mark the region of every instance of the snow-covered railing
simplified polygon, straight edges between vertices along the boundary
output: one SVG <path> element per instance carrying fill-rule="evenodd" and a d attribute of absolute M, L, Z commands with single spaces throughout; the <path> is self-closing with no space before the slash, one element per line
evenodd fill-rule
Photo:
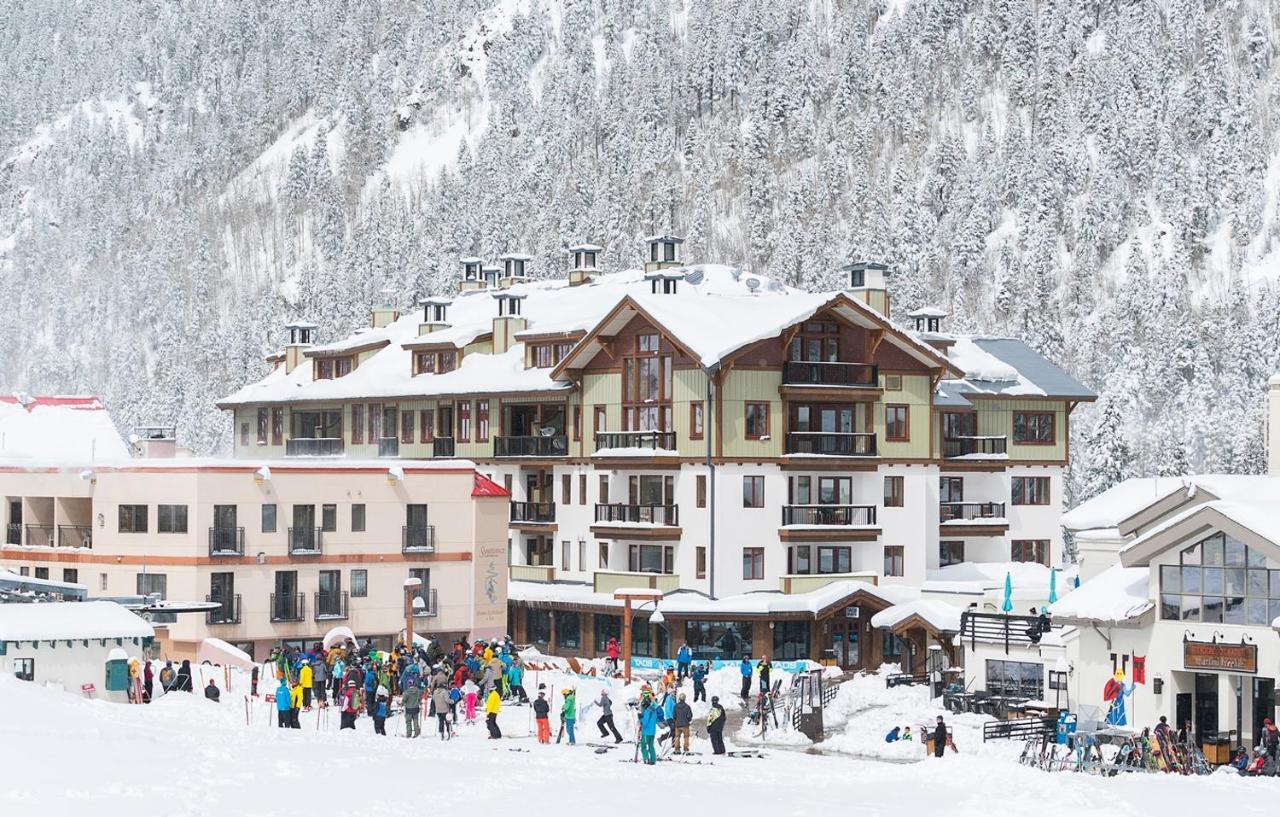
<path fill-rule="evenodd" d="M 851 505 L 808 504 L 806 505 L 784 505 L 782 509 L 782 525 L 845 526 L 870 526 L 876 524 L 876 506 Z"/>
<path fill-rule="evenodd" d="M 876 436 L 874 432 L 832 432 L 810 431 L 793 431 L 786 434 L 786 454 L 799 454 L 849 456 L 875 456 L 877 451 Z"/>
<path fill-rule="evenodd" d="M 678 525 L 678 505 L 654 505 L 615 503 L 609 504 L 597 503 L 595 507 L 595 523 L 622 523 L 645 524 L 674 527 Z"/>
<path fill-rule="evenodd" d="M 305 620 L 305 598 L 303 593 L 292 593 L 284 594 L 270 593 L 270 613 L 272 622 L 301 621 Z"/>
<path fill-rule="evenodd" d="M 316 621 L 327 620 L 337 620 L 349 618 L 349 590 L 340 592 L 316 592 L 314 596 L 314 617 Z"/>
<path fill-rule="evenodd" d="M 515 522 L 538 523 L 554 523 L 556 519 L 556 506 L 554 502 L 518 502 L 512 501 L 510 505 L 510 521 Z"/>
<path fill-rule="evenodd" d="M 666 431 L 626 431 L 622 432 L 600 432 L 595 434 L 595 449 L 641 448 L 670 451 L 676 449 L 676 436 L 674 432 Z"/>
<path fill-rule="evenodd" d="M 404 525 L 402 529 L 402 552 L 407 554 L 418 553 L 429 553 L 435 551 L 434 525 Z"/>
<path fill-rule="evenodd" d="M 1005 504 L 1001 502 L 942 502 L 940 506 L 940 521 L 965 520 L 1000 519 L 1005 518 Z"/>
<path fill-rule="evenodd" d="M 245 529 L 241 527 L 223 527 L 213 526 L 208 529 L 209 541 L 209 556 L 243 556 L 245 549 Z"/>
<path fill-rule="evenodd" d="M 988 455 L 995 456 L 1007 454 L 1007 436 L 958 436 L 948 437 L 943 440 L 943 458 L 952 458 L 975 455 Z"/>
<path fill-rule="evenodd" d="M 288 547 L 289 555 L 320 555 L 322 548 L 322 529 L 318 527 L 289 527 L 288 532 Z"/>
<path fill-rule="evenodd" d="M 220 606 L 206 613 L 206 625 L 224 625 L 239 624 L 241 620 L 241 594 L 233 594 L 225 598 L 215 595 L 206 595 L 206 602 L 218 603 Z"/>

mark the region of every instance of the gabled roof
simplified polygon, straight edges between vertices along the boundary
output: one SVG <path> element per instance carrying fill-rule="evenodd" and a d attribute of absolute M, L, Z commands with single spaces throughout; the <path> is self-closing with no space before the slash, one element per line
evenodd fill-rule
<path fill-rule="evenodd" d="M 1158 555 L 1172 549 L 1185 547 L 1218 531 L 1223 532 L 1253 547 L 1265 550 L 1274 561 L 1280 561 L 1280 506 L 1274 501 L 1230 501 L 1214 500 L 1188 508 L 1172 516 L 1126 544 L 1120 551 L 1121 562 L 1127 567 L 1147 566 Z"/>
<path fill-rule="evenodd" d="M 0 604 L 0 641 L 120 638 L 134 638 L 154 636 L 154 628 L 140 617 L 116 603 L 107 601 L 35 603 Z"/>
<path fill-rule="evenodd" d="M 476 473 L 474 487 L 471 495 L 473 498 L 484 497 L 508 497 L 512 494 L 506 488 L 498 484 L 484 475 Z"/>
<path fill-rule="evenodd" d="M 1149 596 L 1149 567 L 1127 567 L 1117 564 L 1110 567 L 1072 591 L 1064 598 L 1049 606 L 1049 611 L 1057 623 L 1088 622 L 1119 624 L 1136 620 L 1155 607 Z"/>
<path fill-rule="evenodd" d="M 930 336 L 948 341 L 947 358 L 964 373 L 963 380 L 943 381 L 940 388 L 952 395 L 951 400 L 963 399 L 967 402 L 969 397 L 1049 397 L 1085 402 L 1097 399 L 1095 393 L 1020 340 L 1005 338 L 991 338 L 935 334 Z"/>
<path fill-rule="evenodd" d="M 1131 478 L 1076 506 L 1061 517 L 1061 525 L 1067 530 L 1073 532 L 1097 529 L 1120 529 L 1122 534 L 1129 535 L 1141 528 L 1185 507 L 1215 500 L 1258 501 L 1280 501 L 1280 479 L 1266 476 L 1206 474 L 1176 477 Z"/>

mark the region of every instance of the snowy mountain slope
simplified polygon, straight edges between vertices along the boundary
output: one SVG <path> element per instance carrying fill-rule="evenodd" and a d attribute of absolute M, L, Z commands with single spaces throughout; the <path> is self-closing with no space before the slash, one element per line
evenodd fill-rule
<path fill-rule="evenodd" d="M 1027 0 L 832 0 L 779 3 L 772 0 L 384 0 L 365 2 L 220 0 L 190 8 L 148 3 L 111 8 L 0 0 L 0 173 L 0 302 L 11 319 L 0 324 L 0 388 L 103 392 L 120 421 L 175 420 L 186 443 L 205 451 L 225 446 L 229 427 L 211 401 L 261 373 L 260 352 L 277 344 L 286 319 L 306 315 L 332 340 L 364 321 L 373 303 L 449 289 L 459 255 L 529 251 L 542 275 L 561 270 L 563 246 L 584 239 L 604 245 L 609 269 L 638 262 L 641 235 L 670 228 L 687 235 L 690 260 L 737 264 L 802 287 L 833 287 L 837 263 L 853 255 L 893 262 L 899 312 L 931 302 L 951 311 L 950 329 L 1024 336 L 1103 395 L 1072 415 L 1077 455 L 1071 488 L 1085 496 L 1130 473 L 1261 468 L 1261 383 L 1277 367 L 1280 253 L 1280 75 L 1275 54 L 1280 10 L 1264 0 L 1031 3 Z"/>

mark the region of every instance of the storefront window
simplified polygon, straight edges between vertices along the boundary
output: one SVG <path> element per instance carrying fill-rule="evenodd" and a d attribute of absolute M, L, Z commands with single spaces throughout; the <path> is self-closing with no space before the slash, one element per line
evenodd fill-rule
<path fill-rule="evenodd" d="M 1043 666 L 1037 663 L 994 660 L 986 660 L 986 679 L 987 691 L 993 694 L 1027 700 L 1043 700 Z"/>
<path fill-rule="evenodd" d="M 901 638 L 887 630 L 883 630 L 883 649 L 882 654 L 883 660 L 887 663 L 895 663 L 901 660 L 904 644 Z"/>
<path fill-rule="evenodd" d="M 773 659 L 778 660 L 801 660 L 809 657 L 809 643 L 810 627 L 807 621 L 782 621 L 775 623 L 773 634 Z"/>
<path fill-rule="evenodd" d="M 1161 565 L 1160 570 L 1160 618 L 1167 620 L 1264 626 L 1280 614 L 1280 570 L 1261 553 L 1232 537 L 1217 533 L 1182 551 L 1177 565 Z"/>
<path fill-rule="evenodd" d="M 752 652 L 752 622 L 702 621 L 689 621 L 686 625 L 685 639 L 691 647 L 695 659 L 739 660 L 743 657 L 751 658 Z"/>
<path fill-rule="evenodd" d="M 632 636 L 632 654 L 636 656 L 653 657 L 652 627 L 647 616 L 644 617 L 633 617 Z"/>
<path fill-rule="evenodd" d="M 550 611 L 529 609 L 526 614 L 527 632 L 527 637 L 530 642 L 541 649 L 548 647 L 550 638 L 550 624 L 551 618 Z"/>
<path fill-rule="evenodd" d="M 596 653 L 604 654 L 610 638 L 616 638 L 620 645 L 622 641 L 621 626 L 621 616 L 616 616 L 597 613 L 594 617 L 594 646 Z"/>
<path fill-rule="evenodd" d="M 578 612 L 555 611 L 556 638 L 557 648 L 579 649 L 581 642 L 581 618 Z"/>

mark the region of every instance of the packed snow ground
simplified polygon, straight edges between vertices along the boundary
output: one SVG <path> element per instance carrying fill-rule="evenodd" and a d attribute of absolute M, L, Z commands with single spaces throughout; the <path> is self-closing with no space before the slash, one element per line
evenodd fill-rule
<path fill-rule="evenodd" d="M 1232 804 L 1233 814 L 1262 814 L 1280 793 L 1280 781 L 1217 775 L 1207 778 L 1148 776 L 1107 779 L 1024 769 L 1005 751 L 976 750 L 969 723 L 956 723 L 960 753 L 914 763 L 887 763 L 769 748 L 765 759 L 712 758 L 703 736 L 693 742 L 700 756 L 651 768 L 630 762 L 635 748 L 626 744 L 599 755 L 580 741 L 595 740 L 596 709 L 581 713 L 578 746 L 536 744 L 530 708 L 505 705 L 499 720 L 505 739 L 487 741 L 483 724 L 460 726 L 457 739 L 441 743 L 424 716 L 424 738 L 406 741 L 400 716 L 388 720 L 388 737 L 374 735 L 370 719 L 360 718 L 356 732 L 339 732 L 337 711 L 303 713 L 301 730 L 275 729 L 272 705 L 259 699 L 246 706 L 242 676 L 218 705 L 182 692 L 161 696 L 150 706 L 108 704 L 0 676 L 0 697 L 6 713 L 0 751 L 6 783 L 0 790 L 0 809 L 15 814 L 176 815 L 295 815 L 345 801 L 368 813 L 400 813 L 424 796 L 434 803 L 465 806 L 469 813 L 567 814 L 586 808 L 614 815 L 649 814 L 670 808 L 711 807 L 719 814 L 813 815 L 840 805 L 868 815 L 895 815 L 921 808 L 953 815 L 1035 815 L 1039 817 L 1131 817 L 1136 814 L 1194 813 Z M 849 732 L 827 743 L 858 750 L 882 743 L 889 726 L 933 711 L 922 690 L 886 690 L 874 675 L 843 687 L 834 710 L 848 717 Z M 525 687 L 576 685 L 582 709 L 605 682 L 543 672 L 529 676 Z M 713 692 L 734 680 L 725 674 L 712 683 Z M 630 716 L 620 715 L 619 726 L 628 735 Z"/>

